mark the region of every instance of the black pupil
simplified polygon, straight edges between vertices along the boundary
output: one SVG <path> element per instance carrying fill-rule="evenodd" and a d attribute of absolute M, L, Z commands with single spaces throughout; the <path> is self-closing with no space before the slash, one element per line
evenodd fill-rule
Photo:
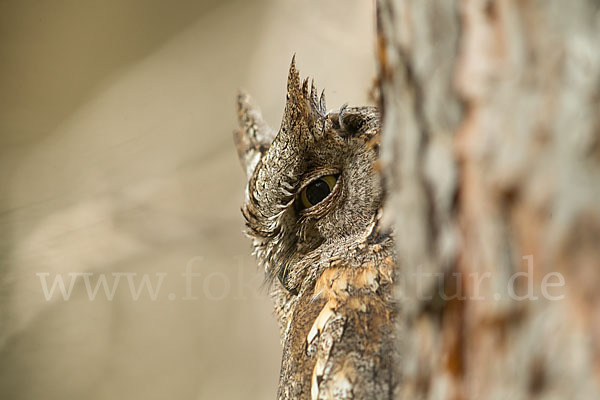
<path fill-rule="evenodd" d="M 328 184 L 323 180 L 319 179 L 309 185 L 306 189 L 306 197 L 310 204 L 314 205 L 320 202 L 326 198 L 330 193 L 330 189 Z"/>

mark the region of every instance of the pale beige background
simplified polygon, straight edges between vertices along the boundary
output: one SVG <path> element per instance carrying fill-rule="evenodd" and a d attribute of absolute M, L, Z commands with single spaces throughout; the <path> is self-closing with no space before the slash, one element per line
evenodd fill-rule
<path fill-rule="evenodd" d="M 261 105 L 268 121 L 277 127 L 281 117 L 287 68 L 294 51 L 302 74 L 313 76 L 319 88 L 325 87 L 329 108 L 366 103 L 374 75 L 373 44 L 373 3 L 367 0 L 205 1 L 109 0 L 37 1 L 0 1 L 0 399 L 274 399 L 279 369 L 280 348 L 277 327 L 261 283 L 262 275 L 249 255 L 249 241 L 241 234 L 242 220 L 239 211 L 245 182 L 230 137 L 235 123 L 234 100 L 237 87 L 247 88 Z M 46 302 L 38 273 L 61 274 L 69 283 L 69 273 L 93 272 L 92 285 L 103 272 L 112 284 L 114 272 L 136 273 L 137 285 L 146 273 L 156 285 L 157 273 L 166 274 L 155 301 L 144 291 L 136 302 L 133 298 L 123 277 L 111 302 L 101 290 L 92 302 L 81 279 L 77 281 L 67 302 L 57 293 Z M 190 260 L 199 277 L 192 279 L 194 300 L 182 300 L 187 288 L 181 276 Z"/>

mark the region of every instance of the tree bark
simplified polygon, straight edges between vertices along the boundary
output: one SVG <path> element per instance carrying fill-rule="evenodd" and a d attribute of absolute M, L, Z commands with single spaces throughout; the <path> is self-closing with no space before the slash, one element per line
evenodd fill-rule
<path fill-rule="evenodd" d="M 401 347 L 402 399 L 600 399 L 600 147 L 600 2 L 591 0 L 494 0 L 379 0 L 378 5 L 378 69 L 383 125 L 382 159 L 388 187 L 386 218 L 394 225 L 398 247 Z"/>

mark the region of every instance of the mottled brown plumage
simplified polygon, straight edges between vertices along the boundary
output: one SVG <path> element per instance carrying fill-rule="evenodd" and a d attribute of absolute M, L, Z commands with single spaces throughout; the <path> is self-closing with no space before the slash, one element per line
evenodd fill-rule
<path fill-rule="evenodd" d="M 249 179 L 242 210 L 258 261 L 265 269 L 279 321 L 283 352 L 278 399 L 391 399 L 397 387 L 395 321 L 396 307 L 391 293 L 395 275 L 394 246 L 391 233 L 382 229 L 380 222 L 383 193 L 382 178 L 377 171 L 379 126 L 379 113 L 374 107 L 342 107 L 339 111 L 327 112 L 323 93 L 318 97 L 315 87 L 306 80 L 301 84 L 293 59 L 288 78 L 285 110 L 280 130 L 276 133 L 266 125 L 246 94 L 238 96 L 239 127 L 234 136 L 239 157 Z"/>

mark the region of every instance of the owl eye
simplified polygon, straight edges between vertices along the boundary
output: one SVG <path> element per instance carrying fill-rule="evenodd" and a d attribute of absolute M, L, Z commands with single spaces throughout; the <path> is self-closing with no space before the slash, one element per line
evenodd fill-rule
<path fill-rule="evenodd" d="M 303 208 L 309 208 L 319 203 L 329 196 L 329 195 L 333 190 L 337 181 L 337 175 L 327 175 L 314 180 L 311 182 L 301 191 L 300 196 L 301 203 Z"/>

